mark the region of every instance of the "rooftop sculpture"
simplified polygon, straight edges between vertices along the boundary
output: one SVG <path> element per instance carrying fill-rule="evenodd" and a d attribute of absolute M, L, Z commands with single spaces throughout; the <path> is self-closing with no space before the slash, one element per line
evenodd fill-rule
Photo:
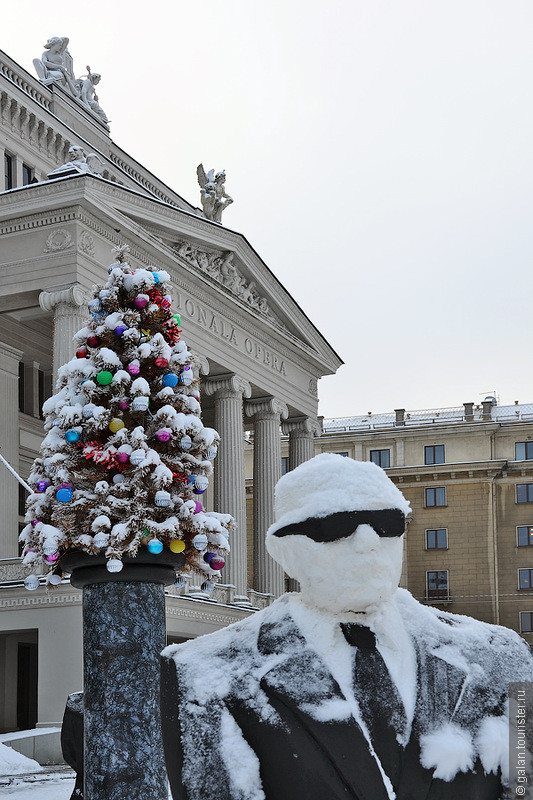
<path fill-rule="evenodd" d="M 204 215 L 208 219 L 221 224 L 221 218 L 223 210 L 233 202 L 233 198 L 226 193 L 225 186 L 226 173 L 223 171 L 216 173 L 213 168 L 206 173 L 202 163 L 197 168 L 197 174 L 201 192 L 201 199 Z"/>
<path fill-rule="evenodd" d="M 91 68 L 87 66 L 87 74 L 79 78 L 75 78 L 72 58 L 67 48 L 69 37 L 60 37 L 54 36 L 49 39 L 44 46 L 45 50 L 40 59 L 34 59 L 33 63 L 40 80 L 45 86 L 59 85 L 83 106 L 107 128 L 109 120 L 100 105 L 94 88 L 100 81 L 101 77 L 100 73 L 91 73 Z"/>

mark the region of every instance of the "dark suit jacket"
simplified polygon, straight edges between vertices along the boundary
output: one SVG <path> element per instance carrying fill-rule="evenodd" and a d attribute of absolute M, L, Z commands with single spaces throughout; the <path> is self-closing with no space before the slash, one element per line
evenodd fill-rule
<path fill-rule="evenodd" d="M 209 636 L 165 649 L 162 660 L 162 720 L 167 767 L 174 800 L 367 800 L 389 800 L 383 779 L 362 731 L 352 715 L 341 713 L 346 697 L 318 654 L 308 645 L 291 616 L 288 596 L 283 596 L 269 608 L 239 623 Z M 533 661 L 526 643 L 510 630 L 424 607 L 403 590 L 398 591 L 396 604 L 416 650 L 418 674 L 418 695 L 410 740 L 402 754 L 402 768 L 394 788 L 398 800 L 498 800 L 503 792 L 499 764 L 484 764 L 490 771 L 486 773 L 475 747 L 475 736 L 485 719 L 503 716 L 509 680 L 533 680 Z M 451 723 L 474 742 L 472 764 L 467 772 L 459 771 L 450 781 L 434 777 L 435 765 L 421 766 L 421 746 L 426 736 L 448 730 Z M 317 709 L 337 709 L 329 718 Z"/>

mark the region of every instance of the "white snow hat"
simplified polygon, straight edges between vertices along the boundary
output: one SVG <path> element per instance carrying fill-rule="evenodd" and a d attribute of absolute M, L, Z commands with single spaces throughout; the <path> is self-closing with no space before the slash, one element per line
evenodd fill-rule
<path fill-rule="evenodd" d="M 283 476 L 278 482 L 275 488 L 275 521 L 267 531 L 267 538 L 285 526 L 313 518 L 323 518 L 339 512 L 370 510 L 399 509 L 406 515 L 410 512 L 410 505 L 399 490 L 380 467 L 371 462 L 361 462 L 332 453 L 322 453 L 307 461 Z"/>

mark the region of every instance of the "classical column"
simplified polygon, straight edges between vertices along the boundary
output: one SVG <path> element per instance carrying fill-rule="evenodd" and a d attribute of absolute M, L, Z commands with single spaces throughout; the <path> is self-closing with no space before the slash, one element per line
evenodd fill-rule
<path fill-rule="evenodd" d="M 233 374 L 212 377 L 202 383 L 203 394 L 215 397 L 215 428 L 220 435 L 221 441 L 215 464 L 215 510 L 221 513 L 229 513 L 235 518 L 237 527 L 233 539 L 230 543 L 231 550 L 227 566 L 224 571 L 224 581 L 234 585 L 236 590 L 235 599 L 237 603 L 248 601 L 247 590 L 247 556 L 244 454 L 243 397 L 251 397 L 251 386 L 245 379 Z"/>
<path fill-rule="evenodd" d="M 72 340 L 74 335 L 86 322 L 88 315 L 85 292 L 81 286 L 75 284 L 66 289 L 55 291 L 44 291 L 39 294 L 39 306 L 46 311 L 53 311 L 54 315 L 53 326 L 53 381 L 54 387 L 57 377 L 58 369 L 73 357 L 74 351 Z"/>
<path fill-rule="evenodd" d="M 17 472 L 19 467 L 19 425 L 18 416 L 19 412 L 18 399 L 19 364 L 23 354 L 22 351 L 0 342 L 0 395 L 2 399 L 2 423 L 0 427 L 0 453 Z M 18 556 L 18 497 L 19 485 L 3 464 L 0 464 L 0 508 L 2 509 L 0 527 L 0 558 L 12 558 Z"/>
<path fill-rule="evenodd" d="M 314 457 L 315 453 L 314 438 L 320 435 L 322 431 L 320 423 L 316 420 L 304 416 L 295 418 L 288 419 L 282 423 L 282 431 L 284 435 L 289 435 L 289 465 L 290 471 L 306 461 Z"/>
<path fill-rule="evenodd" d="M 282 431 L 284 435 L 289 435 L 289 469 L 291 470 L 315 456 L 314 438 L 322 433 L 322 427 L 318 420 L 314 420 L 308 417 L 302 416 L 303 417 L 292 418 L 287 420 L 282 423 Z M 289 578 L 288 587 L 289 591 L 299 591 L 299 582 L 292 578 Z"/>
<path fill-rule="evenodd" d="M 281 455 L 280 428 L 281 420 L 288 417 L 288 409 L 284 402 L 272 397 L 253 399 L 246 404 L 246 414 L 254 420 L 254 456 L 253 479 L 254 503 L 254 569 L 255 589 L 260 592 L 271 593 L 279 597 L 284 591 L 284 576 L 282 568 L 268 555 L 265 545 L 266 531 L 274 519 L 274 488 L 281 475 Z"/>

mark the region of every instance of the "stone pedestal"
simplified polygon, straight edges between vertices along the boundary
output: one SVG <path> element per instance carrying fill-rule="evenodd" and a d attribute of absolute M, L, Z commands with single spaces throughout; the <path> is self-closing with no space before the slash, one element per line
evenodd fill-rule
<path fill-rule="evenodd" d="M 233 584 L 236 590 L 235 599 L 237 603 L 249 602 L 247 592 L 247 557 L 245 480 L 244 457 L 243 397 L 251 397 L 251 387 L 247 381 L 236 375 L 226 375 L 209 379 L 203 382 L 202 389 L 206 395 L 215 395 L 215 415 L 214 426 L 220 435 L 221 440 L 215 466 L 215 498 L 214 507 L 217 512 L 230 514 L 236 519 L 236 532 L 230 544 L 231 552 L 222 576 L 223 583 Z"/>
<path fill-rule="evenodd" d="M 175 573 L 183 564 L 185 556 L 166 553 L 156 557 L 141 551 L 136 559 L 125 559 L 123 572 L 112 574 L 106 571 L 104 557 L 75 553 L 62 559 L 63 569 L 72 569 L 71 584 L 83 590 L 84 683 L 84 797 L 88 800 L 167 800 L 168 794 L 161 730 L 160 701 L 160 654 L 166 643 L 165 602 L 164 585 L 173 581 Z"/>
<path fill-rule="evenodd" d="M 281 455 L 280 428 L 281 420 L 288 416 L 287 405 L 276 398 L 268 397 L 250 401 L 246 405 L 246 414 L 254 420 L 254 464 L 253 468 L 254 540 L 254 563 L 255 589 L 260 592 L 271 593 L 279 597 L 284 591 L 284 574 L 282 569 L 267 553 L 265 543 L 266 531 L 274 520 L 274 488 L 281 475 Z"/>
<path fill-rule="evenodd" d="M 43 291 L 39 296 L 39 303 L 42 309 L 48 311 L 53 311 L 54 315 L 53 328 L 53 385 L 55 385 L 59 368 L 74 356 L 74 348 L 72 340 L 75 333 L 86 324 L 89 313 L 86 306 L 86 292 L 77 284 L 68 288 L 56 291 Z"/>

